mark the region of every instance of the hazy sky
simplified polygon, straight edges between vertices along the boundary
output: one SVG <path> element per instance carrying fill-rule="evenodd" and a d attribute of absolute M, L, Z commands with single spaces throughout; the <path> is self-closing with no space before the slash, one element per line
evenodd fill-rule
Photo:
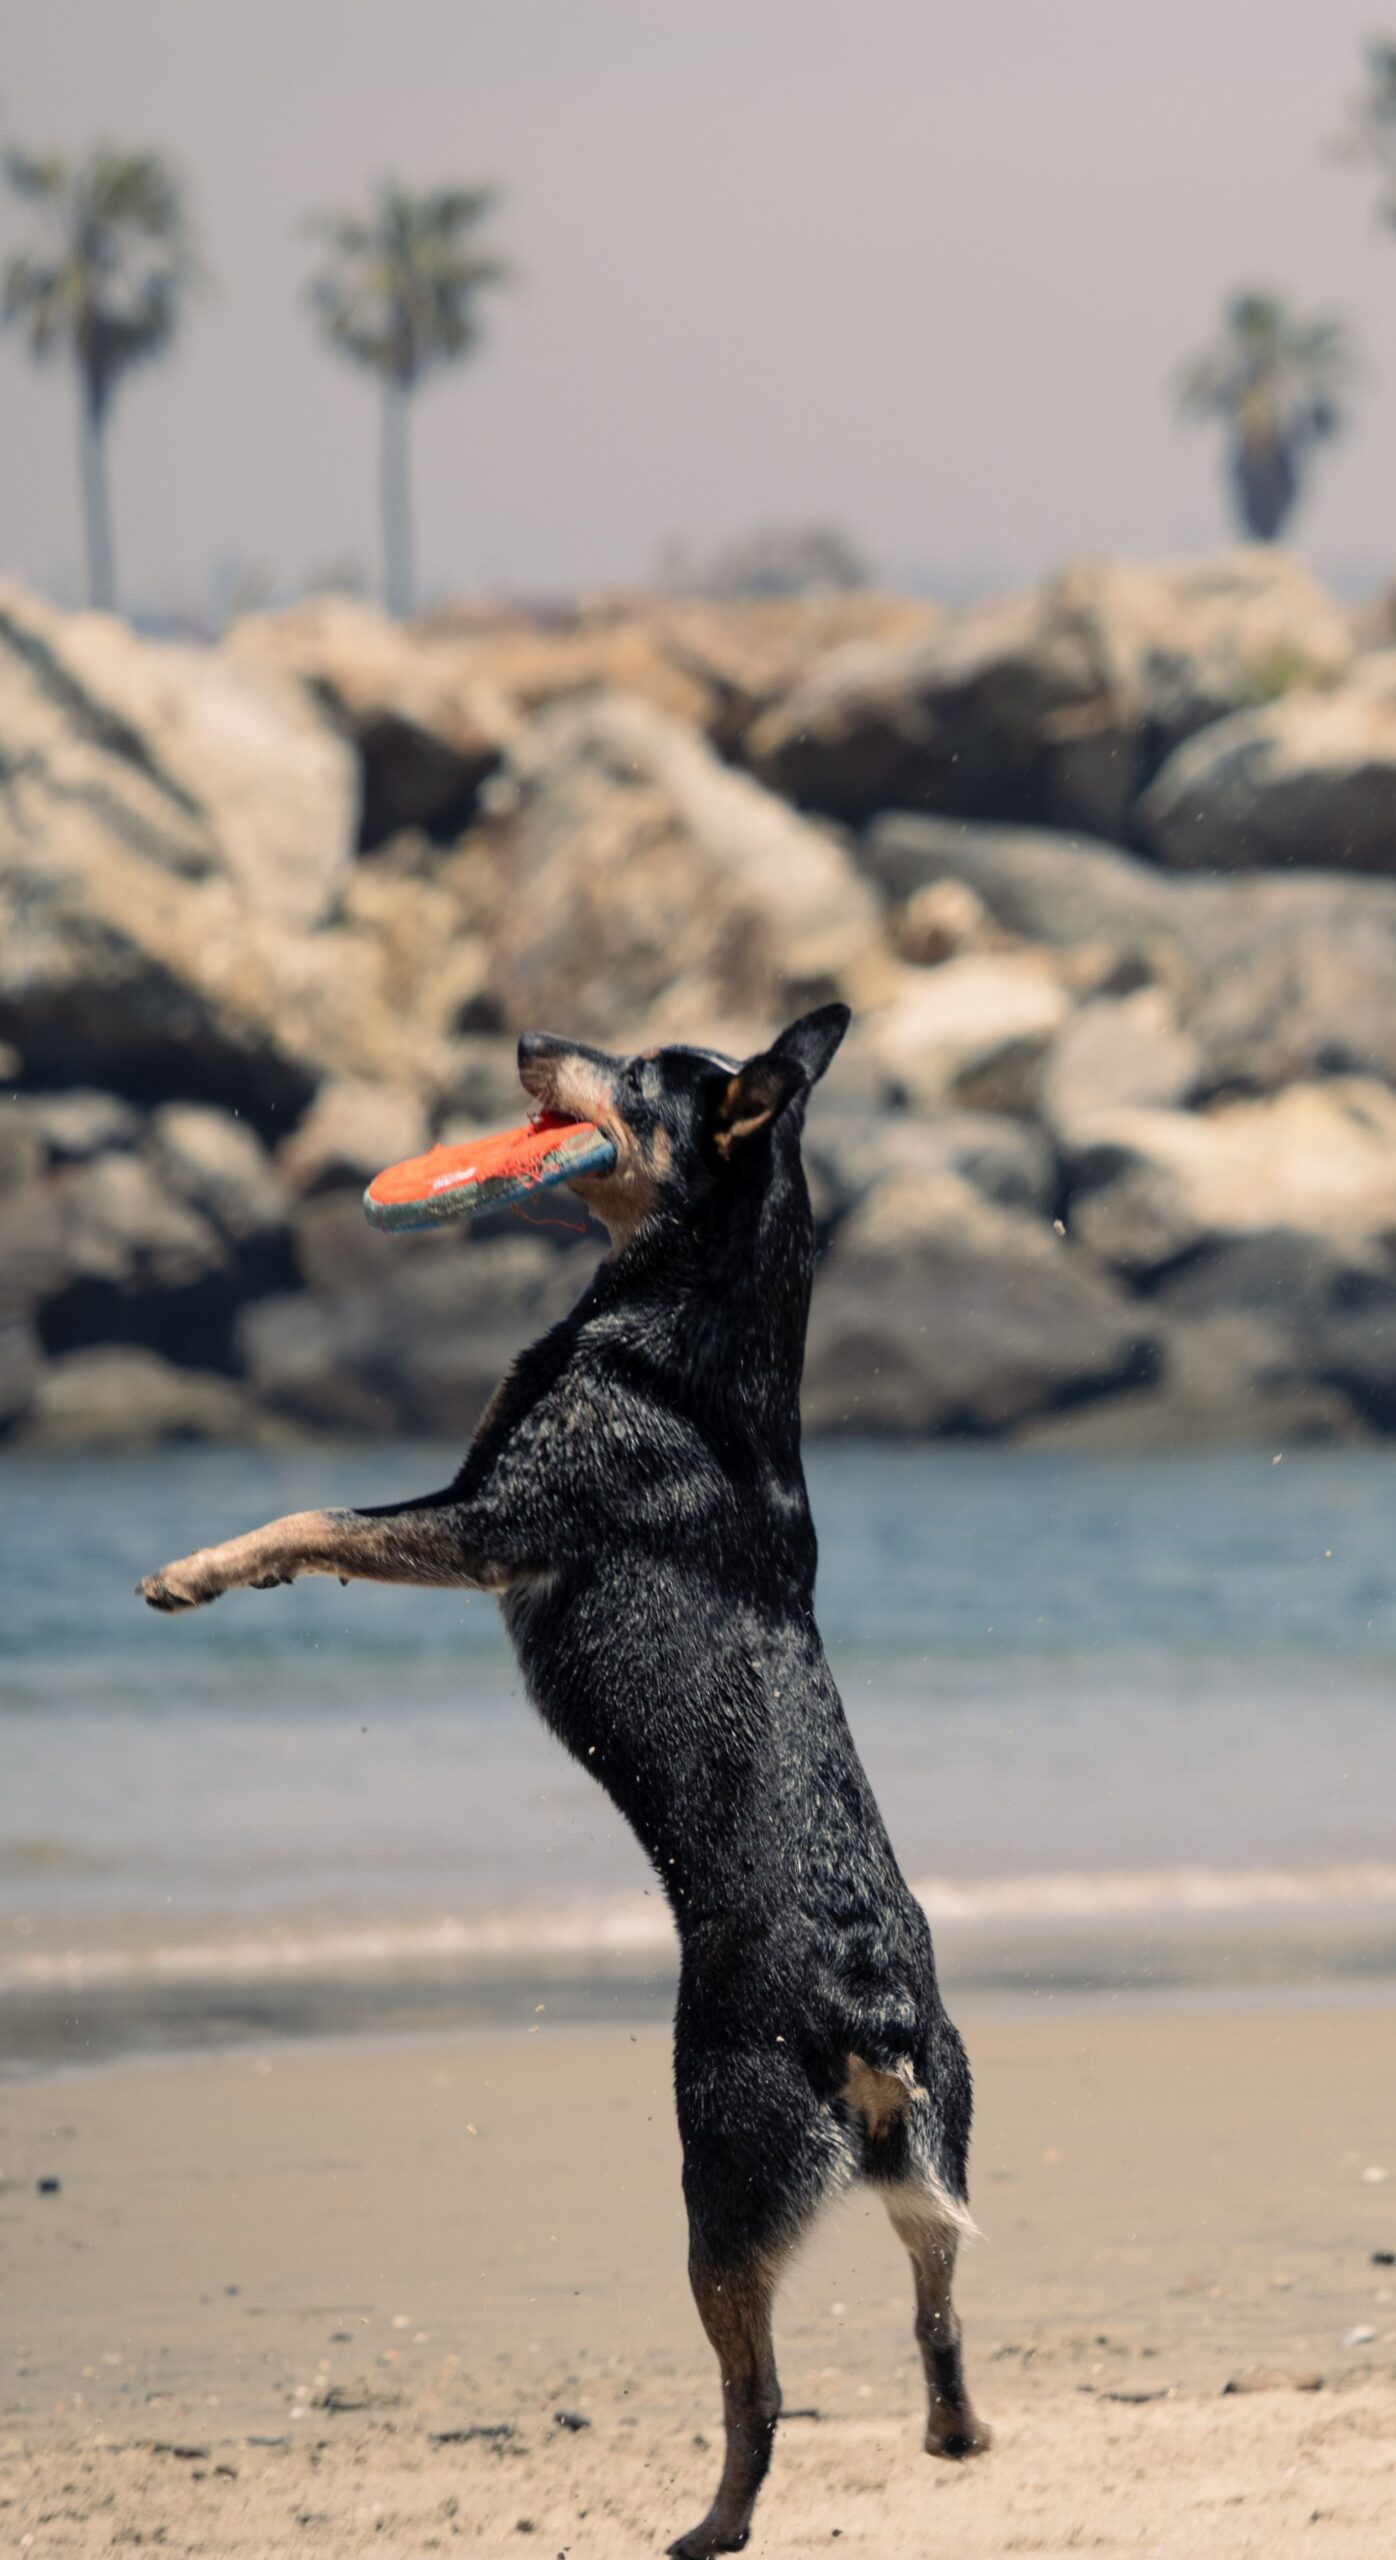
<path fill-rule="evenodd" d="M 373 386 L 317 349 L 297 300 L 308 254 L 296 226 L 305 209 L 355 200 L 371 176 L 494 178 L 506 193 L 498 234 L 522 272 L 477 361 L 424 394 L 417 415 L 419 553 L 424 586 L 554 588 L 647 575 L 666 537 L 708 546 L 760 521 L 829 518 L 849 527 L 887 574 L 998 583 L 1084 549 L 1166 554 L 1215 544 L 1224 520 L 1214 439 L 1174 422 L 1168 378 L 1235 285 L 1256 281 L 1349 313 L 1368 364 L 1354 432 L 1322 456 L 1298 540 L 1327 572 L 1374 582 L 1396 567 L 1396 236 L 1375 223 L 1372 179 L 1331 154 L 1382 0 L 658 0 L 46 0 L 8 15 L 0 113 L 9 136 L 75 148 L 99 136 L 168 148 L 189 177 L 211 288 L 174 357 L 129 385 L 112 438 L 119 556 L 129 598 L 198 606 L 234 567 L 295 583 L 333 560 L 375 565 Z M 79 579 L 71 391 L 0 345 L 0 566 L 69 592 Z"/>

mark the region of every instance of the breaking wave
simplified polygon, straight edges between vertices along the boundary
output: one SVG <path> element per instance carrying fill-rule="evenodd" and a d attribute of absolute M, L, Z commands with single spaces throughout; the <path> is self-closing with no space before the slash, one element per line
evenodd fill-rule
<path fill-rule="evenodd" d="M 405 1974 L 440 1967 L 464 1970 L 538 1958 L 606 1965 L 666 1961 L 674 1937 L 667 1909 L 658 1895 L 631 1893 L 556 1904 L 533 1904 L 474 1915 L 349 1924 L 281 1925 L 166 1943 L 13 1950 L 0 1955 L 0 1996 L 127 1984 Z M 1294 1869 L 1184 1866 L 1141 1870 L 1039 1873 L 977 1880 L 921 1879 L 915 1888 L 934 1926 L 1240 1915 L 1396 1905 L 1396 1866 L 1367 1862 Z"/>

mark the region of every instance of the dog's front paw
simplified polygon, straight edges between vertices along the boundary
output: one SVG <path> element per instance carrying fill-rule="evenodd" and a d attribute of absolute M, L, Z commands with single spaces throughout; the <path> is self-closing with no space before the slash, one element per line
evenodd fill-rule
<path fill-rule="evenodd" d="M 169 1565 L 135 1585 L 136 1596 L 143 1598 L 150 1607 L 165 1614 L 174 1614 L 205 1605 L 219 1595 L 220 1586 L 199 1569 L 197 1558 L 190 1558 Z"/>

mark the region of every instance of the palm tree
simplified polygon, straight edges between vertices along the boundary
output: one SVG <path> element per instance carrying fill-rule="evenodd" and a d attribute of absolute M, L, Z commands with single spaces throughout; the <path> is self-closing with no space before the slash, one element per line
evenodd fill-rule
<path fill-rule="evenodd" d="M 1341 400 L 1356 367 L 1347 325 L 1330 313 L 1301 318 L 1278 296 L 1253 290 L 1237 294 L 1226 308 L 1218 338 L 1184 368 L 1178 389 L 1184 416 L 1221 419 L 1229 432 L 1232 493 L 1245 531 L 1261 542 L 1276 539 L 1298 498 L 1303 467 L 1313 446 L 1340 432 L 1346 422 Z"/>
<path fill-rule="evenodd" d="M 506 266 L 478 242 L 478 234 L 497 204 L 492 188 L 442 187 L 418 194 L 390 181 L 380 187 L 368 214 L 333 214 L 316 218 L 311 228 L 326 249 L 326 262 L 309 284 L 309 299 L 330 346 L 379 375 L 383 389 L 381 492 L 385 601 L 393 613 L 405 616 L 414 606 L 408 441 L 409 401 L 428 372 L 468 355 L 479 336 L 478 304 L 482 291 L 507 279 Z"/>
<path fill-rule="evenodd" d="M 36 360 L 63 351 L 73 360 L 78 384 L 81 476 L 90 602 L 107 610 L 115 605 L 115 575 L 106 473 L 105 436 L 114 390 L 127 370 L 162 353 L 175 334 L 196 268 L 181 189 L 170 168 L 154 152 L 120 153 L 103 145 L 79 161 L 11 149 L 1 163 L 7 184 L 40 218 L 35 248 L 12 253 L 0 273 L 0 323 L 18 327 Z"/>

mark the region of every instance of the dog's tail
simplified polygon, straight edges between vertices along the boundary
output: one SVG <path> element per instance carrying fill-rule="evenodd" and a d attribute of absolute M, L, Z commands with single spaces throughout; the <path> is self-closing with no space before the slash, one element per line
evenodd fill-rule
<path fill-rule="evenodd" d="M 841 2095 L 861 2133 L 864 2173 L 879 2183 L 910 2185 L 922 2194 L 927 2215 L 965 2237 L 979 2236 L 967 2203 L 964 2171 L 971 2101 L 968 2068 L 961 2041 L 948 2020 L 931 2018 L 908 1986 L 885 1979 L 874 1985 L 842 1979 L 833 1989 L 836 2047 L 842 2061 Z"/>

